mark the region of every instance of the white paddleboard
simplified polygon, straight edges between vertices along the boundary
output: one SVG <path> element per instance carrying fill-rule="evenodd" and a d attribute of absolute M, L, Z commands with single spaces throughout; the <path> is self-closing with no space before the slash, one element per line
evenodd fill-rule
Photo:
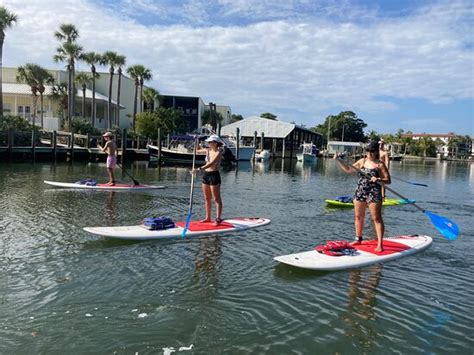
<path fill-rule="evenodd" d="M 64 188 L 84 189 L 99 190 L 114 190 L 118 191 L 135 190 L 163 189 L 166 186 L 147 185 L 139 184 L 141 185 L 127 184 L 116 184 L 112 186 L 105 184 L 99 184 L 92 186 L 87 185 L 78 183 L 70 183 L 50 181 L 44 180 L 44 183 L 52 186 Z"/>
<path fill-rule="evenodd" d="M 357 268 L 373 264 L 385 262 L 413 254 L 422 251 L 430 246 L 432 242 L 432 238 L 424 235 L 415 235 L 411 236 L 401 236 L 384 238 L 384 252 L 374 252 L 376 245 L 376 240 L 363 241 L 361 245 L 353 245 L 356 249 L 352 254 L 337 256 L 328 255 L 314 250 L 274 257 L 276 261 L 299 268 L 315 270 L 330 271 Z"/>
<path fill-rule="evenodd" d="M 176 227 L 162 230 L 149 230 L 140 225 L 130 226 L 102 227 L 88 227 L 82 228 L 86 231 L 93 234 L 111 238 L 131 240 L 169 239 L 174 238 L 182 238 L 182 233 L 184 228 L 185 222 L 177 222 Z M 219 226 L 214 226 L 214 222 L 207 222 L 203 223 L 196 221 L 191 221 L 186 234 L 185 238 L 214 234 L 221 234 L 234 232 L 262 226 L 270 223 L 270 219 L 260 218 L 234 218 L 230 219 L 225 219 Z"/>

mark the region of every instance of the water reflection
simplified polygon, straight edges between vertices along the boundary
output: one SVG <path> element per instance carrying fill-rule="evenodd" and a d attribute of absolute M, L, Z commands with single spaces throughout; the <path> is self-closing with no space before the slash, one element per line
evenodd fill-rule
<path fill-rule="evenodd" d="M 378 336 L 377 330 L 372 327 L 370 321 L 377 320 L 376 307 L 376 301 L 377 289 L 380 280 L 382 265 L 375 265 L 369 268 L 350 270 L 349 279 L 347 315 L 342 318 L 351 327 L 346 335 L 357 339 L 360 345 L 366 350 L 370 349 Z"/>
<path fill-rule="evenodd" d="M 117 224 L 118 220 L 118 216 L 116 212 L 116 208 L 114 200 L 115 200 L 115 196 L 116 192 L 114 191 L 108 191 L 107 194 L 105 206 L 104 211 L 106 222 L 105 222 L 107 226 L 112 226 Z"/>
<path fill-rule="evenodd" d="M 195 269 L 193 277 L 201 286 L 212 286 L 208 289 L 216 290 L 218 281 L 218 265 L 222 254 L 221 243 L 221 238 L 211 237 L 209 238 L 203 238 L 199 240 L 199 247 L 194 257 Z"/>

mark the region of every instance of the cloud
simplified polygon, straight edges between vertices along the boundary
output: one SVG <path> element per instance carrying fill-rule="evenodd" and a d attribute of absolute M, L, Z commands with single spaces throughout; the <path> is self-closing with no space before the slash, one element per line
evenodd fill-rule
<path fill-rule="evenodd" d="M 348 2 L 327 1 L 320 17 L 313 1 L 267 1 L 219 0 L 206 7 L 204 1 L 188 1 L 179 6 L 167 1 L 122 1 L 123 10 L 84 0 L 51 0 L 44 2 L 17 0 L 4 0 L 5 6 L 19 15 L 19 24 L 7 31 L 4 48 L 4 66 L 17 66 L 31 61 L 48 67 L 61 68 L 51 60 L 58 43 L 52 36 L 60 24 L 66 22 L 74 23 L 80 31 L 79 41 L 85 49 L 100 52 L 113 50 L 126 55 L 128 65 L 141 63 L 153 70 L 154 81 L 150 84 L 165 94 L 202 96 L 204 100 L 230 105 L 234 113 L 250 115 L 268 111 L 284 115 L 286 120 L 306 123 L 310 126 L 321 122 L 323 113 L 335 108 L 351 109 L 357 112 L 380 112 L 397 109 L 397 105 L 379 97 L 391 97 L 399 99 L 421 98 L 433 103 L 444 103 L 473 98 L 473 46 L 472 32 L 468 31 L 472 9 L 467 1 L 441 2 L 402 17 L 378 18 L 376 11 L 368 12 L 363 21 L 355 19 L 361 8 L 351 8 Z M 164 19 L 176 18 L 176 11 L 185 9 L 182 24 L 163 25 L 139 23 L 136 19 L 146 12 L 159 15 Z M 214 10 L 232 24 L 222 25 L 208 24 Z M 232 16 L 253 17 L 255 21 L 243 24 L 237 20 L 231 21 Z M 346 21 L 329 21 L 329 14 L 342 16 L 345 10 L 347 17 Z M 302 11 L 309 8 L 313 10 L 308 17 Z M 292 111 L 299 117 L 290 117 Z"/>

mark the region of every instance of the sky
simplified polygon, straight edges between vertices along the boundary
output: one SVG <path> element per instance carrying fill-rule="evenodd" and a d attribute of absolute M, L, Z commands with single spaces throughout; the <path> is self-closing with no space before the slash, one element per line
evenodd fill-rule
<path fill-rule="evenodd" d="M 13 67 L 30 62 L 52 69 L 63 69 L 62 65 L 53 62 L 52 57 L 58 44 L 53 35 L 61 23 L 72 23 L 79 29 L 78 41 L 86 51 L 104 52 L 110 50 L 126 56 L 128 65 L 143 64 L 153 71 L 153 80 L 147 84 L 167 95 L 200 96 L 206 102 L 230 106 L 233 113 L 248 117 L 271 111 L 281 120 L 311 127 L 321 124 L 327 116 L 349 110 L 354 112 L 368 124 L 367 130 L 382 133 L 395 133 L 400 129 L 417 133 L 454 133 L 474 136 L 474 1 L 467 0 L 173 0 L 0 0 L 1 4 L 19 16 L 18 24 L 7 30 L 3 51 L 3 65 Z M 79 63 L 79 70 L 88 70 L 87 64 Z"/>

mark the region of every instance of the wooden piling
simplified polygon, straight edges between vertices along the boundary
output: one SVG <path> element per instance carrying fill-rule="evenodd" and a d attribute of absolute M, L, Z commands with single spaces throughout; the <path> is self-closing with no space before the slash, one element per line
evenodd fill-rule
<path fill-rule="evenodd" d="M 13 132 L 11 128 L 9 128 L 8 131 L 7 142 L 8 158 L 10 159 L 12 155 L 13 147 L 14 143 L 14 139 Z"/>
<path fill-rule="evenodd" d="M 51 142 L 53 150 L 53 156 L 55 161 L 56 161 L 57 155 L 57 132 L 58 131 L 54 130 Z"/>
<path fill-rule="evenodd" d="M 122 155 L 121 160 L 121 162 L 123 165 L 126 159 L 127 141 L 127 131 L 125 128 L 122 131 L 121 144 Z"/>
<path fill-rule="evenodd" d="M 157 144 L 158 150 L 157 154 L 158 164 L 159 166 L 161 163 L 161 158 L 162 140 L 162 136 L 161 129 L 159 126 L 158 130 L 157 135 L 158 133 L 157 140 Z"/>
<path fill-rule="evenodd" d="M 74 158 L 74 132 L 71 132 L 70 135 L 70 148 L 71 160 L 75 159 Z"/>
<path fill-rule="evenodd" d="M 286 142 L 285 138 L 283 138 L 282 143 L 282 158 L 284 161 L 285 157 L 285 148 Z"/>
<path fill-rule="evenodd" d="M 36 155 L 36 131 L 34 128 L 32 131 L 31 137 L 32 141 L 31 143 L 32 157 L 33 161 L 35 161 Z"/>
<path fill-rule="evenodd" d="M 240 130 L 237 126 L 236 131 L 236 160 L 239 161 L 239 157 L 240 141 Z"/>
<path fill-rule="evenodd" d="M 263 151 L 264 147 L 264 140 L 265 136 L 263 130 L 261 133 L 260 149 L 260 151 Z"/>
<path fill-rule="evenodd" d="M 272 159 L 275 159 L 276 154 L 276 150 L 277 142 L 276 138 L 273 138 L 272 141 Z"/>

